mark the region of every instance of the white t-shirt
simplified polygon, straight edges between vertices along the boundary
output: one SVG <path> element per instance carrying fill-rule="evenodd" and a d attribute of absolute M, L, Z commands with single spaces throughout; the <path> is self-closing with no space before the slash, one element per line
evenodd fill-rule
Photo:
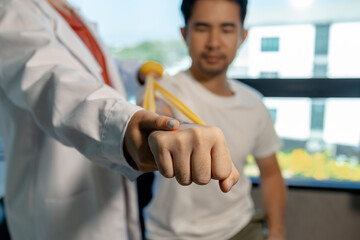
<path fill-rule="evenodd" d="M 148 238 L 157 240 L 184 239 L 189 240 L 194 239 L 215 240 L 231 238 L 245 226 L 251 219 L 254 209 L 250 194 L 251 185 L 249 179 L 242 174 L 247 155 L 251 154 L 259 158 L 266 157 L 276 152 L 281 144 L 275 132 L 270 114 L 262 103 L 261 95 L 253 89 L 235 80 L 228 80 L 234 95 L 229 97 L 224 97 L 213 94 L 196 81 L 189 72 L 184 72 L 171 77 L 164 78 L 161 83 L 182 101 L 202 119 L 206 124 L 219 127 L 224 133 L 232 159 L 240 174 L 239 181 L 228 194 L 220 191 L 218 181 L 212 180 L 207 186 L 201 186 L 194 184 L 185 187 L 178 184 L 175 179 L 167 179 L 156 173 L 154 185 L 154 197 L 145 211 L 145 219 Z M 174 116 L 180 120 L 189 121 L 181 112 L 174 108 Z"/>

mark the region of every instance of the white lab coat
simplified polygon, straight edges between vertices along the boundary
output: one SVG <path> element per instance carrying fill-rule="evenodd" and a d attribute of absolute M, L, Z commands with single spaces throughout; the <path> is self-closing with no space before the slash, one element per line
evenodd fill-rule
<path fill-rule="evenodd" d="M 106 58 L 109 76 L 112 84 L 118 91 L 103 84 L 100 67 L 86 47 L 68 25 L 46 0 L 0 0 L 0 112 L 4 128 L 5 155 L 7 162 L 6 193 L 5 198 L 7 218 L 12 239 L 42 239 L 46 240 L 95 239 L 139 239 L 136 196 L 133 183 L 124 178 L 134 179 L 140 174 L 128 165 L 123 155 L 123 137 L 128 121 L 139 108 L 126 102 L 125 95 L 116 67 L 106 49 L 100 44 Z"/>

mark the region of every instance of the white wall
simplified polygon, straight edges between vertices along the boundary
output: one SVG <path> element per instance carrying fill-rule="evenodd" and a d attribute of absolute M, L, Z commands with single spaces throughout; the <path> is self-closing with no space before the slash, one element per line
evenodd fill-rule
<path fill-rule="evenodd" d="M 260 72 L 278 72 L 280 77 L 312 77 L 314 57 L 315 33 L 315 27 L 310 24 L 305 25 L 277 26 L 255 27 L 249 31 L 249 37 L 248 41 L 249 47 L 249 77 L 259 77 Z M 261 39 L 267 37 L 279 37 L 279 52 L 261 52 Z"/>

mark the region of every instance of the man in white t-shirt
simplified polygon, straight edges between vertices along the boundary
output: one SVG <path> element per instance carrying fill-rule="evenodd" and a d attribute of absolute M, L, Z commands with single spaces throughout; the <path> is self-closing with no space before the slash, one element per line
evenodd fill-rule
<path fill-rule="evenodd" d="M 189 49 L 189 53 L 192 59 L 192 65 L 188 71 L 180 73 L 173 77 L 164 77 L 160 82 L 179 98 L 207 124 L 219 127 L 224 133 L 230 152 L 233 161 L 240 173 L 242 172 L 248 155 L 252 154 L 255 158 L 260 170 L 261 186 L 266 209 L 268 228 L 267 240 L 285 239 L 284 218 L 285 194 L 285 186 L 279 168 L 275 154 L 281 144 L 275 132 L 272 120 L 257 91 L 237 81 L 229 80 L 226 75 L 228 67 L 234 58 L 237 50 L 246 37 L 247 31 L 243 29 L 243 23 L 246 13 L 247 0 L 184 0 L 181 7 L 185 20 L 185 27 L 180 30 Z M 251 184 L 248 178 L 241 174 L 239 181 L 229 193 L 225 194 L 220 191 L 217 182 L 211 180 L 207 186 L 190 185 L 186 187 L 179 186 L 174 179 L 166 179 L 157 173 L 154 183 L 154 197 L 145 211 L 146 234 L 148 239 L 156 240 L 183 239 L 189 240 L 194 239 L 213 240 L 232 239 L 250 240 L 264 239 L 261 226 L 254 219 L 254 208 L 250 194 Z M 157 108 L 159 113 L 172 116 L 183 121 L 190 121 L 183 114 L 166 102 L 159 100 Z M 199 142 L 197 147 L 201 148 L 203 144 Z"/>

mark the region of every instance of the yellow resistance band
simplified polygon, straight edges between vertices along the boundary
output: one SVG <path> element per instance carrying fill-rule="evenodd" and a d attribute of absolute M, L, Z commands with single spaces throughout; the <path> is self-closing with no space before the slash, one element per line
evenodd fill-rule
<path fill-rule="evenodd" d="M 146 85 L 145 96 L 143 106 L 144 109 L 154 112 L 156 111 L 155 92 L 155 90 L 157 90 L 173 105 L 192 121 L 196 124 L 206 125 L 204 121 L 203 121 L 192 111 L 183 103 L 176 97 L 174 95 L 159 84 L 156 81 L 150 74 L 146 78 Z"/>

